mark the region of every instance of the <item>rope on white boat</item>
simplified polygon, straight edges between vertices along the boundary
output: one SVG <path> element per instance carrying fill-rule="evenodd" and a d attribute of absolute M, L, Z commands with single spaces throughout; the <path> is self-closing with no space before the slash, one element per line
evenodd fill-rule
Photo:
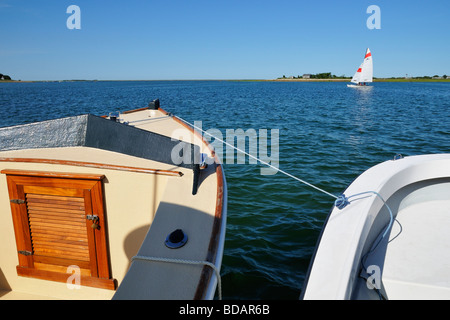
<path fill-rule="evenodd" d="M 378 192 L 372 191 L 368 191 L 359 193 L 346 197 L 344 194 L 340 196 L 338 200 L 336 200 L 336 206 L 340 209 L 351 203 L 350 200 L 351 198 L 358 197 L 363 195 L 372 194 L 376 195 L 383 203 L 386 207 L 389 212 L 390 216 L 390 220 L 382 235 L 377 242 L 373 244 L 369 251 L 365 253 L 361 260 L 361 264 L 363 269 L 367 273 L 366 261 L 369 256 L 377 249 L 379 245 L 386 236 L 391 228 L 394 221 L 394 217 L 393 213 L 391 209 L 384 199 Z M 387 300 L 386 296 L 381 292 L 381 288 L 373 285 L 364 277 L 362 277 L 366 280 L 366 284 L 376 291 L 381 300 Z"/>
<path fill-rule="evenodd" d="M 307 182 L 306 181 L 294 176 L 293 175 L 274 166 L 252 155 L 244 151 L 225 141 L 214 136 L 200 128 L 177 116 L 172 115 L 183 122 L 200 131 L 203 133 L 208 135 L 216 140 L 217 140 L 234 149 L 265 165 L 280 172 L 285 175 L 290 177 L 302 183 L 311 187 L 336 199 L 338 199 L 338 197 L 312 184 Z"/>
<path fill-rule="evenodd" d="M 180 259 L 166 258 L 160 257 L 142 256 L 139 255 L 132 257 L 131 262 L 135 260 L 137 260 L 149 262 L 160 262 L 180 264 L 197 265 L 204 265 L 210 267 L 215 272 L 217 279 L 218 284 L 217 286 L 218 292 L 218 296 L 219 300 L 222 300 L 222 291 L 221 278 L 220 273 L 216 266 L 212 263 L 207 261 L 201 261 Z"/>
<path fill-rule="evenodd" d="M 340 209 L 343 209 L 346 205 L 351 204 L 350 199 L 356 197 L 367 194 L 373 194 L 380 198 L 388 210 L 390 215 L 390 221 L 384 232 L 382 237 L 381 237 L 380 241 L 385 237 L 392 226 L 394 219 L 393 212 L 384 199 L 378 192 L 372 191 L 365 191 L 367 192 L 363 192 L 352 195 L 348 197 L 347 197 L 343 194 L 337 198 L 334 205 Z"/>

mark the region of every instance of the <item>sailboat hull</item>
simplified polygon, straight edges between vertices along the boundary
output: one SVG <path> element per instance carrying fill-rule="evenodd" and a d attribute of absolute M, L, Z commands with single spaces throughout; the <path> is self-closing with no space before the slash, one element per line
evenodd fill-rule
<path fill-rule="evenodd" d="M 362 86 L 364 85 L 348 84 L 347 83 L 347 87 L 354 88 L 359 88 L 363 89 L 365 88 L 369 89 L 367 88 L 372 88 L 372 86 L 366 85 Z"/>

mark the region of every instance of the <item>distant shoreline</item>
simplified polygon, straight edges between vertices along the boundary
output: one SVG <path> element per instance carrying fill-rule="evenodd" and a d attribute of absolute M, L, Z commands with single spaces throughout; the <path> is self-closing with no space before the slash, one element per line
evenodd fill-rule
<path fill-rule="evenodd" d="M 450 82 L 450 79 L 424 79 L 402 78 L 376 78 L 378 79 L 373 79 L 373 82 Z M 267 81 L 288 82 L 350 82 L 351 79 L 274 79 L 272 80 L 261 80 L 263 81 Z"/>
<path fill-rule="evenodd" d="M 36 83 L 47 82 L 51 83 L 74 82 L 130 82 L 134 81 L 138 82 L 140 81 L 144 82 L 161 81 L 220 81 L 243 82 L 350 82 L 350 79 L 289 79 L 284 79 L 184 79 L 162 80 L 22 80 L 1 80 L 0 83 Z M 402 78 L 377 78 L 372 81 L 375 82 L 450 82 L 450 78 L 444 79 L 424 79 Z"/>

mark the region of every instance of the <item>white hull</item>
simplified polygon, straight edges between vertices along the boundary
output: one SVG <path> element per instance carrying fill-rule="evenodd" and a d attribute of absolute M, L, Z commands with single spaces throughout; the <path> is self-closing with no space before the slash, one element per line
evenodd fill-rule
<path fill-rule="evenodd" d="M 347 84 L 347 87 L 354 88 L 372 88 L 372 86 L 368 85 L 363 85 L 351 84 Z"/>
<path fill-rule="evenodd" d="M 450 154 L 416 156 L 387 161 L 369 169 L 356 179 L 344 193 L 347 197 L 365 192 L 376 192 L 387 202 L 388 208 L 375 193 L 368 193 L 352 198 L 349 204 L 341 210 L 335 207 L 330 214 L 317 247 L 302 294 L 302 299 L 450 299 L 450 254 L 447 247 L 450 240 Z M 392 210 L 395 221 L 390 218 L 388 207 Z"/>

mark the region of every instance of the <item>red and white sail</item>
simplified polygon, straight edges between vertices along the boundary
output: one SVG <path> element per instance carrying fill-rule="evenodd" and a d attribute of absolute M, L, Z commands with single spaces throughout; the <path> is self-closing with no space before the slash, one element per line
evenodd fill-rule
<path fill-rule="evenodd" d="M 352 79 L 351 82 L 354 83 L 372 82 L 373 80 L 373 64 L 372 55 L 369 49 L 370 48 L 367 48 L 364 59 L 362 63 L 357 70 Z"/>

